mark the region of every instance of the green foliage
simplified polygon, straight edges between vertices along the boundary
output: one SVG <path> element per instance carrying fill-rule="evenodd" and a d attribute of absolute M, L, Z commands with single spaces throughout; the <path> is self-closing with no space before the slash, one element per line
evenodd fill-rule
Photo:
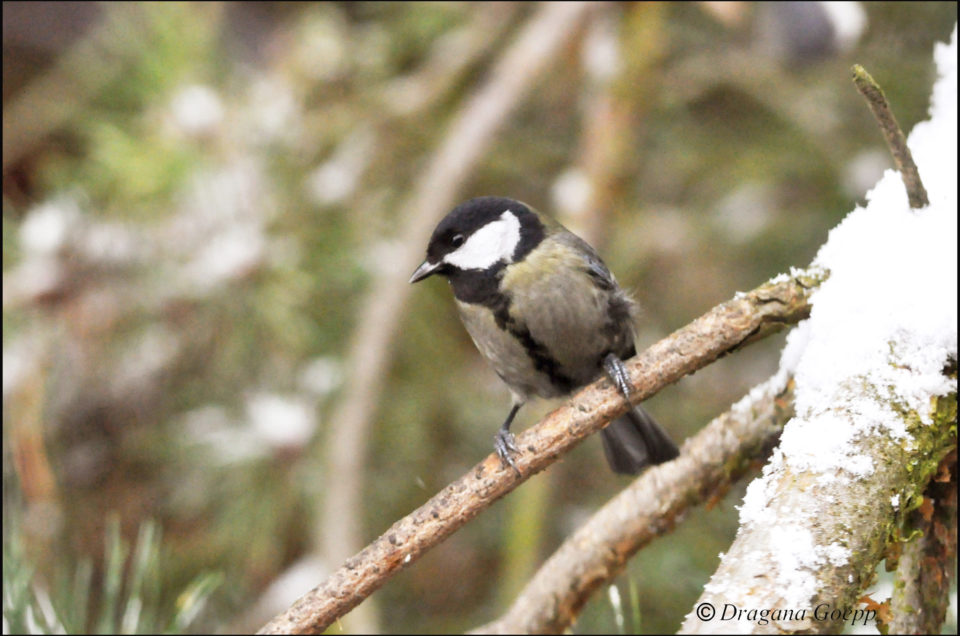
<path fill-rule="evenodd" d="M 133 554 L 121 536 L 119 519 L 114 515 L 109 520 L 104 541 L 105 554 L 101 579 L 94 583 L 94 564 L 90 557 L 82 557 L 72 570 L 61 560 L 52 575 L 56 583 L 49 591 L 37 577 L 26 554 L 18 520 L 5 522 L 3 557 L 3 611 L 5 632 L 40 634 L 64 633 L 129 634 L 184 633 L 195 623 L 210 597 L 222 583 L 223 575 L 211 573 L 199 575 L 184 588 L 173 604 L 160 604 L 160 580 L 163 575 L 160 556 L 161 544 L 159 527 L 153 520 L 146 520 L 140 526 Z M 99 608 L 95 617 L 87 615 L 96 598 Z"/>

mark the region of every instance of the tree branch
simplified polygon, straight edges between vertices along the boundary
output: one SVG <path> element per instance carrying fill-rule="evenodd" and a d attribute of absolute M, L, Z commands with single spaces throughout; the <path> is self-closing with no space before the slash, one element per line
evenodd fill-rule
<path fill-rule="evenodd" d="M 259 633 L 301 633 L 320 632 L 384 584 L 389 577 L 408 566 L 486 508 L 534 474 L 541 471 L 629 407 L 609 381 L 601 379 L 578 392 L 570 402 L 548 415 L 544 420 L 517 436 L 519 478 L 493 454 L 409 515 L 393 524 L 390 529 L 343 565 L 324 582 L 299 599 L 293 606 L 266 625 Z M 782 276 L 717 307 L 627 362 L 632 388 L 631 401 L 637 403 L 654 395 L 657 391 L 752 340 L 805 318 L 809 313 L 809 294 L 827 277 L 823 270 L 801 270 Z"/>
<path fill-rule="evenodd" d="M 793 382 L 784 374 L 778 374 L 755 389 L 726 413 L 716 418 L 694 437 L 687 440 L 678 459 L 646 471 L 627 488 L 600 509 L 547 560 L 502 618 L 479 628 L 471 633 L 562 633 L 568 630 L 593 592 L 612 581 L 622 570 L 631 556 L 654 539 L 670 531 L 689 507 L 723 495 L 731 484 L 748 472 L 756 459 L 768 453 L 777 442 L 783 426 L 793 415 Z"/>
<path fill-rule="evenodd" d="M 853 65 L 852 70 L 852 79 L 857 89 L 865 99 L 879 126 L 907 190 L 910 207 L 916 209 L 929 205 L 929 200 L 903 133 L 881 88 L 868 72 L 861 65 Z"/>

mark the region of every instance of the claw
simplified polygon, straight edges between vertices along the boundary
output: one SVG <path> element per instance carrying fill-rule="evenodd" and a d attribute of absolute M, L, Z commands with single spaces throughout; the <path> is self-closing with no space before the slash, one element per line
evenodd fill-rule
<path fill-rule="evenodd" d="M 504 467 L 508 465 L 512 467 L 518 478 L 521 474 L 514 461 L 512 456 L 520 453 L 519 448 L 516 446 L 514 434 L 510 433 L 509 428 L 514 418 L 522 405 L 522 402 L 516 402 L 512 407 L 506 419 L 501 426 L 494 438 L 494 448 Z"/>
<path fill-rule="evenodd" d="M 504 467 L 509 465 L 516 473 L 520 477 L 520 472 L 516 465 L 512 456 L 518 454 L 519 450 L 515 442 L 515 436 L 507 430 L 499 429 L 494 438 L 494 448 Z"/>
<path fill-rule="evenodd" d="M 628 373 L 624 364 L 616 355 L 610 352 L 603 360 L 603 367 L 608 376 L 624 397 L 629 401 L 631 390 Z"/>

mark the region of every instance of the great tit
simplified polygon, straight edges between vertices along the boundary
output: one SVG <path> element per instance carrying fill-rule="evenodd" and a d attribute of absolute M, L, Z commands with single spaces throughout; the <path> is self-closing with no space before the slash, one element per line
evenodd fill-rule
<path fill-rule="evenodd" d="M 503 464 L 516 468 L 512 455 L 519 453 L 509 428 L 520 407 L 532 396 L 548 398 L 564 396 L 606 373 L 624 396 L 629 396 L 628 376 L 622 360 L 635 355 L 635 304 L 623 290 L 592 247 L 559 223 L 514 199 L 488 196 L 471 199 L 455 207 L 436 227 L 428 244 L 426 259 L 411 275 L 410 284 L 436 274 L 446 277 L 452 288 L 461 318 L 474 343 L 512 392 L 512 408 L 495 436 L 494 447 Z M 608 465 L 617 473 L 636 474 L 646 467 L 676 458 L 679 450 L 664 430 L 642 409 L 636 406 L 601 430 Z"/>

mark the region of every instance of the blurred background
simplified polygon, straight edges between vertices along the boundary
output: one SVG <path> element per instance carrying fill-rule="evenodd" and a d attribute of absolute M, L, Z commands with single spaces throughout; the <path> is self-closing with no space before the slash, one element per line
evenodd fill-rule
<path fill-rule="evenodd" d="M 932 45 L 948 39 L 958 16 L 956 3 L 611 3 L 564 9 L 532 3 L 117 3 L 3 2 L 3 451 L 4 631 L 254 631 L 371 540 L 491 452 L 493 435 L 509 408 L 508 393 L 469 341 L 442 280 L 407 286 L 434 224 L 456 202 L 485 193 L 514 197 L 552 214 L 591 242 L 642 306 L 639 347 L 645 347 L 735 294 L 812 259 L 828 233 L 892 164 L 873 119 L 849 80 L 851 63 L 861 63 L 881 83 L 905 132 L 925 117 L 934 76 Z M 331 631 L 462 632 L 499 616 L 543 560 L 598 507 L 630 482 L 608 471 L 598 441 L 589 440 L 390 581 Z M 742 484 L 710 507 L 693 509 L 672 534 L 643 549 L 615 585 L 588 603 L 575 632 L 675 632 L 735 534 Z M 653 415 L 681 442 L 777 369 L 782 334 L 719 361 L 646 402 Z M 522 410 L 514 430 L 528 427 L 559 402 L 536 402 Z"/>

